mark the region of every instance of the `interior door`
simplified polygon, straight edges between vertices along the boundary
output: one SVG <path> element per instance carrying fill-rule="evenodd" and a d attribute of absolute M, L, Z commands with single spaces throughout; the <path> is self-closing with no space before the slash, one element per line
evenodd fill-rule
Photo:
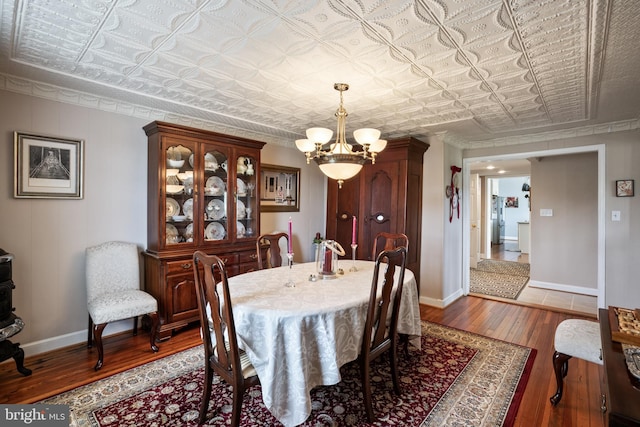
<path fill-rule="evenodd" d="M 470 268 L 476 268 L 480 259 L 480 211 L 481 191 L 479 175 L 477 174 L 470 174 L 469 197 L 470 221 Z"/>

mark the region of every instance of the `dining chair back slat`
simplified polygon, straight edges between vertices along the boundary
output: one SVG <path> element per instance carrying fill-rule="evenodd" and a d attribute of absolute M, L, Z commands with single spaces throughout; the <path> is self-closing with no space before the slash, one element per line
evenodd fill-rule
<path fill-rule="evenodd" d="M 371 260 L 376 260 L 380 252 L 388 250 L 392 250 L 398 247 L 404 247 L 408 251 L 409 242 L 406 234 L 400 233 L 394 233 L 380 232 L 375 236 L 373 246 L 372 256 Z"/>
<path fill-rule="evenodd" d="M 362 382 L 365 410 L 370 423 L 375 421 L 372 405 L 372 397 L 370 379 L 370 363 L 380 356 L 388 352 L 390 361 L 393 384 L 395 393 L 400 394 L 397 366 L 397 326 L 406 265 L 406 258 L 407 250 L 405 246 L 401 246 L 394 249 L 382 251 L 376 258 L 362 345 L 359 358 L 359 362 Z M 383 278 L 379 278 L 382 269 Z"/>
<path fill-rule="evenodd" d="M 287 248 L 289 243 L 289 238 L 287 233 L 273 233 L 271 234 L 264 234 L 258 237 L 256 244 L 256 252 L 258 263 L 258 268 L 263 269 L 283 266 L 282 265 L 282 258 L 280 245 L 280 241 L 284 239 Z M 265 246 L 269 246 L 266 251 L 266 257 L 264 250 Z"/>

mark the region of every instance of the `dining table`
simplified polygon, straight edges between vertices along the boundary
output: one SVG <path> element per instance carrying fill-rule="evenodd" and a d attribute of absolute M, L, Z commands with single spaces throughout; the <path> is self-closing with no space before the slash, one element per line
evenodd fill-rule
<path fill-rule="evenodd" d="M 344 273 L 332 279 L 317 279 L 316 263 L 312 262 L 255 271 L 233 276 L 228 279 L 236 331 L 239 347 L 246 352 L 259 377 L 264 404 L 277 420 L 287 427 L 301 424 L 309 417 L 312 408 L 310 394 L 313 388 L 322 385 L 333 385 L 341 382 L 340 367 L 358 358 L 362 342 L 375 262 L 367 261 L 341 261 Z M 417 284 L 412 271 L 405 269 L 397 332 L 407 336 L 412 344 L 419 348 L 421 331 Z M 353 266 L 357 271 L 349 271 Z M 379 279 L 383 278 L 382 270 Z"/>

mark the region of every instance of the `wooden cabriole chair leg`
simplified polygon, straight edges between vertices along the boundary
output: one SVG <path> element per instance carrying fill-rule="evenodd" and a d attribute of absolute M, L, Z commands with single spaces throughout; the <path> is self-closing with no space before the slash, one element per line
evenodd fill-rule
<path fill-rule="evenodd" d="M 563 391 L 563 382 L 564 378 L 567 374 L 568 370 L 568 360 L 573 356 L 571 356 L 555 351 L 553 357 L 553 365 L 556 378 L 557 387 L 557 391 L 550 399 L 553 406 L 557 405 L 562 397 Z"/>
<path fill-rule="evenodd" d="M 151 348 L 154 353 L 160 351 L 156 344 L 157 338 L 157 332 L 159 324 L 159 317 L 157 312 L 153 312 L 148 314 L 151 319 L 150 338 L 150 342 Z"/>
<path fill-rule="evenodd" d="M 87 348 L 92 348 L 93 344 L 93 322 L 90 315 L 88 317 L 88 333 L 87 344 Z"/>
<path fill-rule="evenodd" d="M 103 362 L 104 354 L 102 338 L 102 333 L 108 323 L 102 323 L 104 324 L 94 325 L 93 332 L 94 332 L 95 342 L 98 352 L 98 360 L 94 368 L 95 372 L 102 368 Z"/>

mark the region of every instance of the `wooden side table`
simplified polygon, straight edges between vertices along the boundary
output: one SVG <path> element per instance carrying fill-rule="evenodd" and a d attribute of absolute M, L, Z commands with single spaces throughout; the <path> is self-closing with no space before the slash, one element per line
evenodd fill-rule
<path fill-rule="evenodd" d="M 603 404 L 603 408 L 606 426 L 640 426 L 640 381 L 629 373 L 627 368 L 624 354 L 620 343 L 612 341 L 610 323 L 607 309 L 599 309 L 599 319 L 601 331 L 603 358 L 604 363 L 606 395 Z"/>

